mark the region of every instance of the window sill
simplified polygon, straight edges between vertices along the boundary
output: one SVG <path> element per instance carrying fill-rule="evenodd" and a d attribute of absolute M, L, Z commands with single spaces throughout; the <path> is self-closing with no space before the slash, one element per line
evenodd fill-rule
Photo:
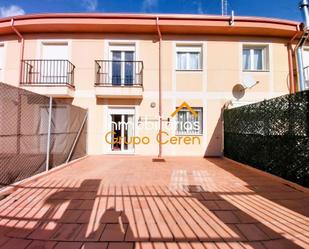
<path fill-rule="evenodd" d="M 203 69 L 197 69 L 191 70 L 187 69 L 189 70 L 183 70 L 177 69 L 174 71 L 179 72 L 203 72 Z"/>
<path fill-rule="evenodd" d="M 268 73 L 271 71 L 269 70 L 242 70 L 242 72 L 253 73 L 253 72 L 260 73 L 264 73 L 262 72 L 267 73 Z"/>
<path fill-rule="evenodd" d="M 196 136 L 200 137 L 204 135 L 200 133 L 196 134 L 180 134 L 176 133 L 175 136 L 192 136 L 190 137 L 195 136 Z"/>

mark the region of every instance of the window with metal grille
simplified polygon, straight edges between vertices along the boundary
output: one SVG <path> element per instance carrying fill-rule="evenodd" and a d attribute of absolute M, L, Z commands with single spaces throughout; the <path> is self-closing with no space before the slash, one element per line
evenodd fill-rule
<path fill-rule="evenodd" d="M 199 115 L 195 116 L 189 111 L 190 110 L 184 109 L 180 110 L 177 114 L 177 127 L 176 134 L 179 135 L 199 135 L 203 134 L 203 108 L 199 107 L 196 108 L 191 108 Z"/>

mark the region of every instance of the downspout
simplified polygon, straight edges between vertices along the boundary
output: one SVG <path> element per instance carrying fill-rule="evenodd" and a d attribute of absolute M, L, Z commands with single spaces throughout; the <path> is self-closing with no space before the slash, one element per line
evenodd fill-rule
<path fill-rule="evenodd" d="M 304 29 L 303 27 L 304 32 L 297 45 L 295 49 L 296 53 L 297 61 L 298 74 L 299 90 L 304 92 L 305 88 L 305 80 L 303 58 L 303 47 L 306 43 L 308 38 L 309 32 L 308 34 L 309 21 L 308 2 L 307 0 L 302 0 L 299 5 L 299 7 L 302 11 L 304 18 Z"/>
<path fill-rule="evenodd" d="M 24 38 L 21 34 L 16 28 L 14 25 L 14 18 L 12 18 L 11 21 L 11 26 L 13 30 L 19 38 L 19 39 L 21 43 L 20 53 L 20 57 L 19 74 L 19 84 L 21 83 L 22 79 L 22 63 L 24 56 Z"/>
<path fill-rule="evenodd" d="M 162 78 L 161 65 L 162 61 L 161 54 L 161 46 L 162 36 L 159 25 L 159 17 L 156 17 L 156 23 L 157 31 L 159 39 L 159 142 L 159 151 L 158 158 L 161 158 L 162 156 L 162 142 L 161 144 L 162 138 Z"/>
<path fill-rule="evenodd" d="M 289 73 L 289 89 L 290 93 L 295 93 L 296 89 L 294 76 L 294 72 L 293 55 L 293 49 L 292 45 L 294 40 L 295 40 L 299 33 L 299 31 L 296 31 L 296 32 L 289 42 L 287 44 L 288 55 Z"/>
<path fill-rule="evenodd" d="M 297 66 L 298 82 L 299 90 L 302 91 L 305 89 L 305 77 L 304 72 L 303 55 L 303 46 L 307 38 L 302 37 L 298 44 L 297 45 L 295 49 L 296 53 L 297 62 Z"/>

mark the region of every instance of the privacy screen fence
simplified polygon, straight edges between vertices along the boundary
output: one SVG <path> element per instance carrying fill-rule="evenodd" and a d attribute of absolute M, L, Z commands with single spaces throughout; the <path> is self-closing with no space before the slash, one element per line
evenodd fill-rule
<path fill-rule="evenodd" d="M 309 188 L 309 91 L 305 91 L 268 100 L 254 104 L 244 106 L 224 111 L 224 152 L 225 156 L 232 159 L 252 166 L 297 183 Z"/>
<path fill-rule="evenodd" d="M 15 87 L 0 83 L 0 188 L 26 178 L 56 167 L 68 161 L 84 156 L 86 153 L 87 110 L 74 106 L 66 101 L 57 100 Z"/>

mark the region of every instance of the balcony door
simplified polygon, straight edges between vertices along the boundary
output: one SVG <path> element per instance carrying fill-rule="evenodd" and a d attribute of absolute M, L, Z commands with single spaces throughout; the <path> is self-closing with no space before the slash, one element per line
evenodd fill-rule
<path fill-rule="evenodd" d="M 135 76 L 135 68 L 134 64 L 135 58 L 135 46 L 111 46 L 110 49 L 110 58 L 111 62 L 110 77 L 110 81 L 112 85 L 119 86 L 128 86 L 133 85 Z"/>
<path fill-rule="evenodd" d="M 41 62 L 38 66 L 39 74 L 41 79 L 41 83 L 62 84 L 68 82 L 68 68 L 67 64 L 68 56 L 68 42 L 42 42 L 42 51 Z"/>

